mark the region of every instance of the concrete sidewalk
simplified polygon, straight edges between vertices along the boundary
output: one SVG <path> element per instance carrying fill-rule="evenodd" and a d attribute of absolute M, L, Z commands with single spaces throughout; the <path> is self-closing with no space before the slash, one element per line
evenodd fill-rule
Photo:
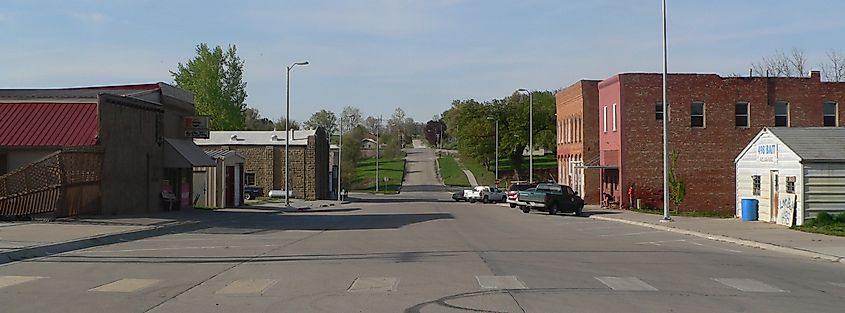
<path fill-rule="evenodd" d="M 134 217 L 130 216 L 112 217 L 101 217 L 78 219 L 61 219 L 51 222 L 0 222 L 0 264 L 11 262 L 24 259 L 49 255 L 96 246 L 146 238 L 180 230 L 179 228 L 199 224 L 200 216 L 210 213 L 199 210 L 187 210 L 174 212 L 163 212 L 152 216 Z"/>
<path fill-rule="evenodd" d="M 701 237 L 713 240 L 728 242 L 753 247 L 799 255 L 836 262 L 845 263 L 845 238 L 804 232 L 792 230 L 784 226 L 761 222 L 743 222 L 737 218 L 729 219 L 686 217 L 681 216 L 673 217 L 673 222 L 660 222 L 662 216 L 651 214 L 633 212 L 625 210 L 603 210 L 596 209 L 587 211 L 593 219 L 618 222 Z"/>
<path fill-rule="evenodd" d="M 76 219 L 61 219 L 51 222 L 0 222 L 0 264 L 31 258 L 44 256 L 97 246 L 152 237 L 175 232 L 188 231 L 200 228 L 204 225 L 226 217 L 215 212 L 248 213 L 277 213 L 308 211 L 314 209 L 338 206 L 350 202 L 329 200 L 309 201 L 291 198 L 291 208 L 284 207 L 284 203 L 269 203 L 238 208 L 211 210 L 192 209 L 169 212 L 159 212 L 141 216 L 105 216 Z"/>

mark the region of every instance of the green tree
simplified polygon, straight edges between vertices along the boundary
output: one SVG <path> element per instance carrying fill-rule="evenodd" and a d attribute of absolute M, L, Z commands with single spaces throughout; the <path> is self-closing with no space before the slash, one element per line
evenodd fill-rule
<path fill-rule="evenodd" d="M 337 131 L 338 123 L 336 116 L 333 112 L 323 109 L 319 111 L 314 113 L 309 120 L 304 123 L 304 126 L 308 128 L 315 129 L 319 127 L 323 127 L 326 132 L 329 136 L 333 135 Z"/>
<path fill-rule="evenodd" d="M 210 129 L 215 130 L 237 130 L 244 129 L 245 120 L 243 113 L 246 108 L 245 102 L 247 95 L 245 90 L 246 84 L 243 80 L 243 67 L 244 63 L 237 55 L 237 48 L 233 45 L 228 46 L 225 51 L 219 45 L 212 49 L 206 43 L 201 43 L 196 48 L 196 56 L 184 64 L 179 62 L 176 72 L 170 71 L 177 87 L 184 89 L 193 93 L 196 104 L 196 115 L 211 116 Z"/>
<path fill-rule="evenodd" d="M 343 122 L 342 124 L 344 131 L 348 130 L 363 124 L 364 122 L 361 111 L 356 107 L 351 106 L 347 106 L 343 108 L 340 118 Z"/>
<path fill-rule="evenodd" d="M 287 130 L 287 125 L 289 126 L 291 130 L 299 130 L 302 128 L 301 127 L 300 123 L 295 120 L 291 119 L 289 124 L 290 125 L 286 124 L 286 119 L 283 117 L 275 121 L 273 129 L 279 131 L 283 131 Z"/>
<path fill-rule="evenodd" d="M 247 107 L 244 113 L 244 130 L 255 130 L 266 131 L 274 129 L 274 123 L 269 119 L 265 117 L 262 117 L 257 109 Z"/>
<path fill-rule="evenodd" d="M 379 117 L 369 116 L 365 119 L 364 123 L 364 127 L 365 125 L 367 131 L 371 134 L 375 134 L 376 132 L 381 130 L 383 122 L 381 121 Z"/>
<path fill-rule="evenodd" d="M 669 180 L 669 184 L 670 200 L 675 207 L 675 210 L 679 210 L 679 206 L 684 200 L 686 191 L 684 181 L 677 177 L 677 162 L 679 158 L 679 153 L 675 150 L 673 150 L 670 155 Z"/>
<path fill-rule="evenodd" d="M 525 169 L 523 153 L 529 145 L 529 96 L 515 92 L 512 96 L 501 99 L 496 99 L 482 103 L 471 99 L 453 101 L 452 107 L 441 115 L 449 135 L 458 139 L 458 149 L 462 155 L 474 158 L 489 167 L 495 156 L 495 120 L 499 120 L 500 132 L 500 150 L 502 154 L 509 157 L 519 179 L 519 170 Z M 556 132 L 555 125 L 555 103 L 554 94 L 550 91 L 533 91 L 534 148 L 554 149 Z"/>
<path fill-rule="evenodd" d="M 356 169 L 358 161 L 362 158 L 361 147 L 361 141 L 368 132 L 365 127 L 360 125 L 349 131 L 345 131 L 343 136 L 342 153 L 342 173 L 341 171 L 342 179 L 342 188 L 349 190 L 357 177 Z"/>

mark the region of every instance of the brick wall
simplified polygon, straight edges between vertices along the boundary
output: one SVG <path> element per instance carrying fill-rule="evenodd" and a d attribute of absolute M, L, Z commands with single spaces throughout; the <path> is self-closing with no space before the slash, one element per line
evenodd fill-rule
<path fill-rule="evenodd" d="M 568 164 L 570 160 L 579 160 L 586 163 L 594 159 L 599 154 L 598 143 L 598 135 L 596 127 L 597 119 L 596 109 L 598 104 L 598 81 L 582 80 L 556 93 L 557 133 L 557 146 L 558 174 L 561 183 L 568 183 L 569 169 Z M 599 204 L 599 171 L 595 169 L 583 169 L 584 188 L 582 196 L 588 204 Z M 566 128 L 575 135 L 567 135 Z"/>
<path fill-rule="evenodd" d="M 670 149 L 679 152 L 678 175 L 686 184 L 686 196 L 680 210 L 735 212 L 735 198 L 734 159 L 762 128 L 774 126 L 774 101 L 785 101 L 789 103 L 791 127 L 823 127 L 823 103 L 830 100 L 839 103 L 839 122 L 842 126 L 843 112 L 842 105 L 845 101 L 845 83 L 820 83 L 819 75 L 815 72 L 811 78 L 722 78 L 717 75 L 679 74 L 670 75 L 668 88 L 670 108 Z M 655 105 L 662 100 L 662 82 L 660 74 L 620 74 L 619 79 L 619 95 L 621 148 L 620 189 L 625 190 L 632 184 L 636 184 L 637 196 L 649 205 L 662 209 L 662 122 L 655 119 Z M 705 102 L 705 128 L 692 128 L 690 113 L 692 101 Z M 738 128 L 735 124 L 735 104 L 739 101 L 749 102 L 750 127 Z M 612 100 L 601 97 L 599 106 L 609 105 Z M 627 196 L 623 196 L 622 206 L 627 206 Z"/>

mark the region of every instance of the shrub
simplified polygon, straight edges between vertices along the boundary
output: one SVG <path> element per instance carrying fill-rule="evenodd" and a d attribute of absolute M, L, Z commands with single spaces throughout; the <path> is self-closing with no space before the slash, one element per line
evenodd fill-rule
<path fill-rule="evenodd" d="M 835 221 L 838 223 L 845 223 L 845 212 L 842 212 L 837 215 L 836 214 Z"/>
<path fill-rule="evenodd" d="M 834 217 L 830 214 L 826 212 L 822 212 L 818 214 L 817 215 L 815 219 L 814 224 L 818 226 L 827 225 L 834 223 Z"/>

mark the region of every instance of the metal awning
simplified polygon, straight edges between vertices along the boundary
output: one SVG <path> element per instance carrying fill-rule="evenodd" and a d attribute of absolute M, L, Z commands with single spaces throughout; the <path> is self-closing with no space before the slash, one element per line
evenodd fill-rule
<path fill-rule="evenodd" d="M 601 156 L 597 155 L 596 156 L 580 165 L 575 166 L 575 168 L 594 169 L 618 169 L 618 165 L 600 165 L 600 157 Z"/>
<path fill-rule="evenodd" d="M 608 165 L 604 166 L 600 165 L 588 166 L 584 165 L 586 166 L 576 166 L 576 168 L 595 169 L 618 169 L 618 166 L 614 165 Z"/>
<path fill-rule="evenodd" d="M 165 138 L 164 157 L 164 168 L 181 168 L 204 167 L 215 167 L 215 161 L 195 144 L 191 139 L 185 139 Z"/>

